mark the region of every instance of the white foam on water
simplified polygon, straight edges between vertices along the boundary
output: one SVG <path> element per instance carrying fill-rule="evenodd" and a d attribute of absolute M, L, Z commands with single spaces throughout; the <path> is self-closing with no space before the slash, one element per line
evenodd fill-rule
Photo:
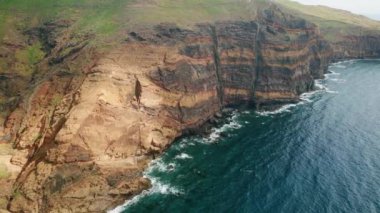
<path fill-rule="evenodd" d="M 155 170 L 163 171 L 167 171 L 171 170 L 170 167 L 175 168 L 175 163 L 170 163 L 166 166 L 160 157 L 159 159 L 153 160 L 150 164 L 148 168 L 144 173 L 144 178 L 150 179 L 152 187 L 148 189 L 135 196 L 131 199 L 125 202 L 123 205 L 119 206 L 112 210 L 108 211 L 108 213 L 120 213 L 122 212 L 129 207 L 137 203 L 143 198 L 149 196 L 153 194 L 160 194 L 167 195 L 171 194 L 176 195 L 181 195 L 185 193 L 181 190 L 169 184 L 164 183 L 157 178 L 150 175 L 151 172 Z"/>
<path fill-rule="evenodd" d="M 195 146 L 196 144 L 196 142 L 198 142 L 196 138 L 194 137 L 189 137 L 187 138 L 181 139 L 179 142 L 173 145 L 174 149 L 175 149 L 179 151 L 180 151 L 190 146 Z"/>
<path fill-rule="evenodd" d="M 317 89 L 318 90 L 322 90 L 326 89 L 326 86 L 324 84 L 322 79 L 317 79 L 319 80 L 315 80 L 315 86 Z"/>
<path fill-rule="evenodd" d="M 258 114 L 262 116 L 266 116 L 278 114 L 286 112 L 290 112 L 290 109 L 298 105 L 298 103 L 296 104 L 288 104 L 283 106 L 276 110 L 272 111 L 261 111 L 255 112 Z"/>
<path fill-rule="evenodd" d="M 336 68 L 343 69 L 348 68 L 344 65 L 340 64 L 333 66 Z"/>
<path fill-rule="evenodd" d="M 240 114 L 239 114 L 237 110 L 235 110 L 230 118 L 228 118 L 228 122 L 222 126 L 218 128 L 213 128 L 211 133 L 207 138 L 203 138 L 202 142 L 208 144 L 216 142 L 221 136 L 221 132 L 222 133 L 232 129 L 238 129 L 242 127 L 238 120 Z"/>
<path fill-rule="evenodd" d="M 187 137 L 189 138 L 184 138 L 179 141 L 179 142 L 174 144 L 173 147 L 175 149 L 179 151 L 189 146 L 193 146 L 195 145 L 194 140 L 194 138 L 192 137 Z"/>
<path fill-rule="evenodd" d="M 159 158 L 151 162 L 150 165 L 146 171 L 147 174 L 151 173 L 153 171 L 165 172 L 169 172 L 175 170 L 175 169 L 177 165 L 174 163 L 165 164 L 162 160 L 163 159 Z"/>
<path fill-rule="evenodd" d="M 342 74 L 340 73 L 338 73 L 331 70 L 328 71 L 331 72 L 324 75 L 325 76 L 325 80 L 330 79 L 330 77 L 334 76 L 338 76 Z"/>
<path fill-rule="evenodd" d="M 340 62 L 331 63 L 330 67 L 331 66 L 333 66 L 338 65 L 346 62 L 344 61 L 338 61 Z"/>
<path fill-rule="evenodd" d="M 337 91 L 335 91 L 327 89 L 325 92 L 327 93 L 334 94 L 339 94 L 339 92 Z"/>
<path fill-rule="evenodd" d="M 151 162 L 151 166 L 148 169 L 150 173 L 153 169 L 161 172 L 167 172 L 168 170 L 168 166 L 160 159 L 156 160 Z"/>
<path fill-rule="evenodd" d="M 181 154 L 175 156 L 174 158 L 177 159 L 192 159 L 193 157 L 185 153 L 181 153 Z"/>
<path fill-rule="evenodd" d="M 178 145 L 179 149 L 183 149 L 183 148 L 187 147 L 187 143 L 183 142 L 182 142 Z"/>
<path fill-rule="evenodd" d="M 323 90 L 315 90 L 313 91 L 301 94 L 300 97 L 301 102 L 298 104 L 302 104 L 314 102 L 313 101 L 311 98 L 316 94 L 321 92 Z"/>
<path fill-rule="evenodd" d="M 108 213 L 120 213 L 122 212 L 129 207 L 137 203 L 143 198 L 153 194 L 160 194 L 169 195 L 167 194 L 180 195 L 184 193 L 180 190 L 168 184 L 165 184 L 161 182 L 157 179 L 152 177 L 146 177 L 150 179 L 152 186 L 149 190 L 145 190 L 138 195 L 129 200 L 122 205 L 115 208 L 115 209 L 108 211 Z"/>
<path fill-rule="evenodd" d="M 346 81 L 347 80 L 336 78 L 332 78 L 328 80 L 333 81 L 339 83 L 345 83 Z"/>
<path fill-rule="evenodd" d="M 350 60 L 346 60 L 333 63 L 330 64 L 330 67 L 332 67 L 345 64 L 349 64 L 354 62 L 358 60 L 356 59 L 352 59 Z"/>

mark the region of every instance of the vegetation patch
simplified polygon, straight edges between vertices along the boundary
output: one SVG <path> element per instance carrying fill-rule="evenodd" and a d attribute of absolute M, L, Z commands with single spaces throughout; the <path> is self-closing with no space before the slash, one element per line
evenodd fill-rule
<path fill-rule="evenodd" d="M 55 94 L 52 98 L 51 103 L 53 107 L 55 107 L 59 105 L 62 101 L 63 100 L 63 96 L 59 94 Z"/>
<path fill-rule="evenodd" d="M 16 59 L 16 65 L 15 63 L 16 69 L 20 75 L 26 76 L 30 76 L 33 72 L 36 64 L 42 60 L 45 56 L 45 54 L 42 49 L 42 45 L 38 42 L 35 43 L 35 44 L 28 46 L 25 48 L 17 51 L 15 55 Z"/>
<path fill-rule="evenodd" d="M 131 0 L 109 0 L 105 1 L 101 0 L 62 0 L 58 1 L 36 0 L 2 0 L 0 6 L 0 39 L 4 37 L 7 33 L 7 25 L 17 26 L 18 25 L 25 28 L 31 28 L 36 27 L 45 22 L 49 22 L 58 19 L 72 20 L 75 24 L 75 31 L 77 32 L 90 30 L 99 35 L 115 33 L 118 29 L 119 24 L 116 19 L 123 16 L 123 11 L 127 3 L 131 2 Z M 10 17 L 21 17 L 17 20 L 13 19 Z M 8 22 L 12 22 L 13 23 L 5 24 Z"/>

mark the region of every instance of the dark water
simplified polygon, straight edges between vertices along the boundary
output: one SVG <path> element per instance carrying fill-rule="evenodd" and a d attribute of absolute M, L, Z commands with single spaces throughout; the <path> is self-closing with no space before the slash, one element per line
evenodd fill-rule
<path fill-rule="evenodd" d="M 208 138 L 192 137 L 182 139 L 173 145 L 161 159 L 153 163 L 146 175 L 153 180 L 153 188 L 134 199 L 115 211 L 132 212 L 294 212 L 380 212 L 380 61 L 366 60 L 345 62 L 332 65 L 329 69 L 335 73 L 327 75 L 327 79 L 318 82 L 323 88 L 316 93 L 304 95 L 302 104 L 286 106 L 275 113 L 258 114 L 253 111 L 236 112 L 227 125 L 218 129 Z M 219 137 L 220 132 L 224 132 L 228 137 Z"/>

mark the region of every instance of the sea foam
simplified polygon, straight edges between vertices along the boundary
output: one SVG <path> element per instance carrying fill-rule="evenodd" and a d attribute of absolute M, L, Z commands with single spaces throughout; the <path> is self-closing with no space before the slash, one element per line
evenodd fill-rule
<path fill-rule="evenodd" d="M 192 159 L 193 157 L 185 153 L 181 153 L 181 154 L 175 156 L 175 159 L 182 159 L 180 160 L 187 159 Z"/>
<path fill-rule="evenodd" d="M 232 116 L 228 118 L 228 122 L 222 126 L 218 128 L 213 128 L 211 133 L 207 138 L 203 138 L 202 142 L 204 143 L 208 143 L 208 144 L 216 142 L 221 136 L 223 132 L 234 129 L 238 129 L 242 127 L 242 124 L 240 124 L 238 119 L 240 115 L 238 111 L 236 109 L 234 112 L 233 110 Z"/>
<path fill-rule="evenodd" d="M 129 207 L 132 206 L 137 203 L 143 198 L 153 194 L 169 194 L 180 195 L 184 193 L 180 190 L 168 184 L 165 184 L 161 182 L 157 179 L 152 177 L 146 177 L 150 179 L 152 186 L 150 189 L 144 191 L 138 195 L 134 196 L 134 197 L 123 204 L 124 205 L 119 206 L 112 210 L 108 211 L 108 213 L 120 213 L 122 212 Z"/>
<path fill-rule="evenodd" d="M 144 173 L 144 178 L 150 179 L 152 187 L 148 189 L 135 196 L 131 199 L 127 201 L 122 205 L 119 206 L 112 210 L 108 211 L 108 213 L 120 213 L 122 212 L 129 207 L 132 206 L 137 203 L 143 198 L 149 196 L 153 194 L 157 194 L 170 195 L 168 194 L 177 195 L 181 195 L 185 192 L 169 184 L 165 183 L 164 183 L 158 178 L 150 174 L 154 171 L 166 172 L 175 169 L 175 164 L 173 163 L 165 164 L 161 158 L 152 161 L 149 166 L 147 170 Z"/>

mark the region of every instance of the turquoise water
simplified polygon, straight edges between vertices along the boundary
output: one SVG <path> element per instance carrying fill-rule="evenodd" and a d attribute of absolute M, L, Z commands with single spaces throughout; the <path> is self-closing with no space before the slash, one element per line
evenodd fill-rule
<path fill-rule="evenodd" d="M 380 212 L 380 61 L 370 60 L 344 62 L 332 65 L 326 79 L 317 81 L 320 89 L 316 92 L 303 95 L 303 101 L 299 104 L 286 106 L 276 112 L 258 113 L 251 111 L 236 111 L 225 126 L 214 130 L 213 134 L 206 138 L 192 136 L 180 139 L 159 159 L 152 163 L 145 175 L 152 180 L 153 188 L 136 197 L 114 211 L 133 212 L 286 212 Z"/>

